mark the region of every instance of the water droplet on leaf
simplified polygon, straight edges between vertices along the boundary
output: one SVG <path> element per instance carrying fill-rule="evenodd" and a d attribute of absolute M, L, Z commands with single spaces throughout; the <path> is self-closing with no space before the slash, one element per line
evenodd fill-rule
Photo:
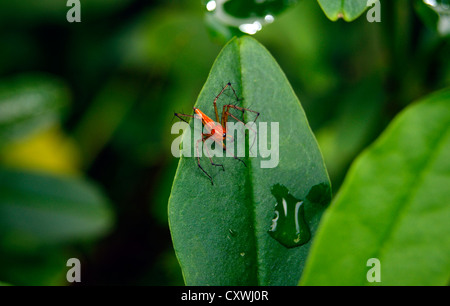
<path fill-rule="evenodd" d="M 206 9 L 209 11 L 213 11 L 215 10 L 217 5 L 216 2 L 217 1 L 211 0 L 213 1 L 208 1 L 206 5 Z"/>
<path fill-rule="evenodd" d="M 268 232 L 276 240 L 286 247 L 290 248 L 300 246 L 306 243 L 310 240 L 311 236 L 310 230 L 304 216 L 304 201 L 296 198 L 290 194 L 287 188 L 279 184 L 272 187 L 271 192 L 276 200 L 274 218 Z"/>

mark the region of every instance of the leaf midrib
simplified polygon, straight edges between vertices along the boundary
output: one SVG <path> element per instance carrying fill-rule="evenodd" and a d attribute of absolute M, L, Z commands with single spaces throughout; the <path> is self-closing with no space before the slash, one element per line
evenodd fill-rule
<path fill-rule="evenodd" d="M 251 223 L 253 227 L 253 235 L 255 251 L 255 262 L 256 268 L 255 272 L 256 284 L 260 285 L 260 272 L 259 274 L 260 267 L 259 262 L 258 241 L 256 225 L 256 209 L 254 191 L 253 184 L 252 167 L 252 163 L 250 157 L 246 155 L 246 162 L 247 166 L 246 173 L 247 178 L 246 181 L 247 182 L 244 189 L 249 192 L 245 193 L 249 195 L 249 199 L 251 210 L 250 216 L 251 218 Z M 238 73 L 239 73 L 242 96 L 244 98 L 242 103 L 244 107 L 248 107 L 245 103 L 246 99 L 245 100 L 244 83 L 242 73 L 243 69 L 242 64 L 242 56 L 241 54 L 242 50 L 241 46 L 242 44 L 242 40 L 236 38 L 236 42 L 238 47 Z"/>

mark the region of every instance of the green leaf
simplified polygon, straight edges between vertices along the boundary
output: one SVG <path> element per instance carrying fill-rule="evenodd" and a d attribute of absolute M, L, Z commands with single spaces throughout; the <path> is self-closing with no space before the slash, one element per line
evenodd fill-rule
<path fill-rule="evenodd" d="M 296 215 L 303 235 L 314 234 L 321 214 L 331 197 L 330 184 L 322 157 L 303 110 L 286 77 L 268 51 L 255 40 L 249 37 L 230 40 L 218 56 L 195 105 L 214 119 L 213 99 L 228 82 L 232 83 L 240 100 L 237 105 L 260 112 L 257 123 L 266 122 L 270 130 L 273 124 L 279 123 L 279 137 L 269 137 L 268 147 L 275 146 L 279 139 L 279 155 L 278 165 L 273 168 L 261 168 L 261 162 L 269 158 L 262 158 L 258 148 L 257 157 L 244 157 L 247 166 L 231 157 L 214 157 L 214 161 L 224 165 L 225 171 L 211 165 L 207 157 L 203 156 L 200 161 L 203 167 L 213 178 L 214 186 L 198 166 L 196 158 L 182 156 L 175 176 L 169 203 L 169 221 L 174 247 L 181 266 L 186 284 L 193 285 L 292 285 L 298 282 L 310 243 L 305 241 L 297 233 L 294 222 Z M 282 199 L 286 200 L 287 219 L 281 212 L 277 230 L 269 234 L 275 213 L 275 203 L 279 210 L 282 206 Z M 218 109 L 222 111 L 222 105 L 237 102 L 231 90 L 226 90 L 218 101 Z M 245 112 L 245 122 L 251 121 L 254 116 L 249 112 Z M 190 133 L 184 132 L 183 147 L 187 144 Z M 302 200 L 302 207 L 294 206 Z M 191 120 L 191 129 L 196 120 Z M 294 239 L 302 240 L 295 244 Z M 249 136 L 248 147 L 251 141 Z"/>
<path fill-rule="evenodd" d="M 69 98 L 67 89 L 63 83 L 58 79 L 45 74 L 24 74 L 0 82 L 0 147 L 11 141 L 28 134 L 42 129 L 47 128 L 60 120 L 62 110 L 67 106 Z"/>
<path fill-rule="evenodd" d="M 368 0 L 317 0 L 326 15 L 330 20 L 335 21 L 339 18 L 343 18 L 346 21 L 352 21 L 359 17 L 367 8 L 367 4 Z"/>
<path fill-rule="evenodd" d="M 110 228 L 112 220 L 111 212 L 107 201 L 95 187 L 88 183 L 79 179 L 58 177 L 34 173 L 0 169 L 0 245 L 11 248 L 33 248 L 43 244 L 50 244 L 71 242 L 75 240 L 95 238 L 103 234 Z"/>
<path fill-rule="evenodd" d="M 366 264 L 371 257 L 381 260 L 381 285 L 446 285 L 450 277 L 450 202 L 450 88 L 425 98 L 422 102 L 410 106 L 397 117 L 375 143 L 354 162 L 341 189 L 329 209 L 324 215 L 307 263 L 301 284 L 306 285 L 369 285 L 366 276 L 369 269 Z"/>

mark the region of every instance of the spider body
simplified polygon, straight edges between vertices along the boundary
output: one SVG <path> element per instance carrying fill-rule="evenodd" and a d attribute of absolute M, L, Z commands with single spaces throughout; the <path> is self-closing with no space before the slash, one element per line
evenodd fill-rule
<path fill-rule="evenodd" d="M 196 144 L 197 158 L 197 165 L 210 180 L 212 185 L 214 185 L 212 178 L 203 168 L 200 163 L 199 144 L 200 142 L 204 142 L 210 138 L 217 144 L 223 147 L 224 150 L 227 150 L 226 145 L 226 141 L 233 141 L 233 137 L 231 135 L 227 135 L 226 124 L 229 116 L 242 123 L 245 123 L 230 112 L 230 109 L 235 109 L 241 111 L 243 115 L 246 110 L 257 114 L 254 120 L 255 122 L 260 113 L 249 109 L 230 104 L 224 104 L 221 119 L 220 121 L 217 106 L 217 101 L 222 93 L 229 87 L 231 88 L 237 101 L 240 101 L 231 83 L 228 83 L 216 97 L 213 102 L 216 120 L 215 122 L 198 108 L 194 107 L 194 112 L 202 121 L 202 123 L 205 127 L 206 133 L 202 133 L 202 138 L 198 140 Z M 186 122 L 182 117 L 194 118 L 194 115 L 175 113 L 174 115 Z M 212 165 L 222 167 L 222 171 L 224 169 L 223 165 L 214 163 L 206 146 L 206 152 L 209 154 L 208 157 Z M 246 166 L 245 162 L 237 157 L 233 154 L 234 159 L 238 160 Z"/>

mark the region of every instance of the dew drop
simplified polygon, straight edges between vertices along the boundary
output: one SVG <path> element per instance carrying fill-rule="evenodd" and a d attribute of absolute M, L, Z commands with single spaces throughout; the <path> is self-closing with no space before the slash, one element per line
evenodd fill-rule
<path fill-rule="evenodd" d="M 274 16 L 273 16 L 269 14 L 264 17 L 265 22 L 269 23 L 273 23 L 274 21 Z"/>
<path fill-rule="evenodd" d="M 438 9 L 442 10 L 446 10 L 450 9 L 450 3 L 446 0 L 423 0 L 424 3 L 432 7 L 438 8 Z"/>
<path fill-rule="evenodd" d="M 239 29 L 243 32 L 251 35 L 255 34 L 262 29 L 262 25 L 259 21 L 255 21 L 252 23 L 244 23 L 240 25 L 239 24 Z"/>
<path fill-rule="evenodd" d="M 206 9 L 211 12 L 215 10 L 217 5 L 216 2 L 217 1 L 211 0 L 213 1 L 208 1 L 206 5 Z"/>
<path fill-rule="evenodd" d="M 310 240 L 311 236 L 310 230 L 304 216 L 304 201 L 296 198 L 290 194 L 287 188 L 279 184 L 272 186 L 271 193 L 276 199 L 274 215 L 270 228 L 268 232 L 273 238 L 286 247 L 289 248 L 300 246 L 306 243 Z"/>

